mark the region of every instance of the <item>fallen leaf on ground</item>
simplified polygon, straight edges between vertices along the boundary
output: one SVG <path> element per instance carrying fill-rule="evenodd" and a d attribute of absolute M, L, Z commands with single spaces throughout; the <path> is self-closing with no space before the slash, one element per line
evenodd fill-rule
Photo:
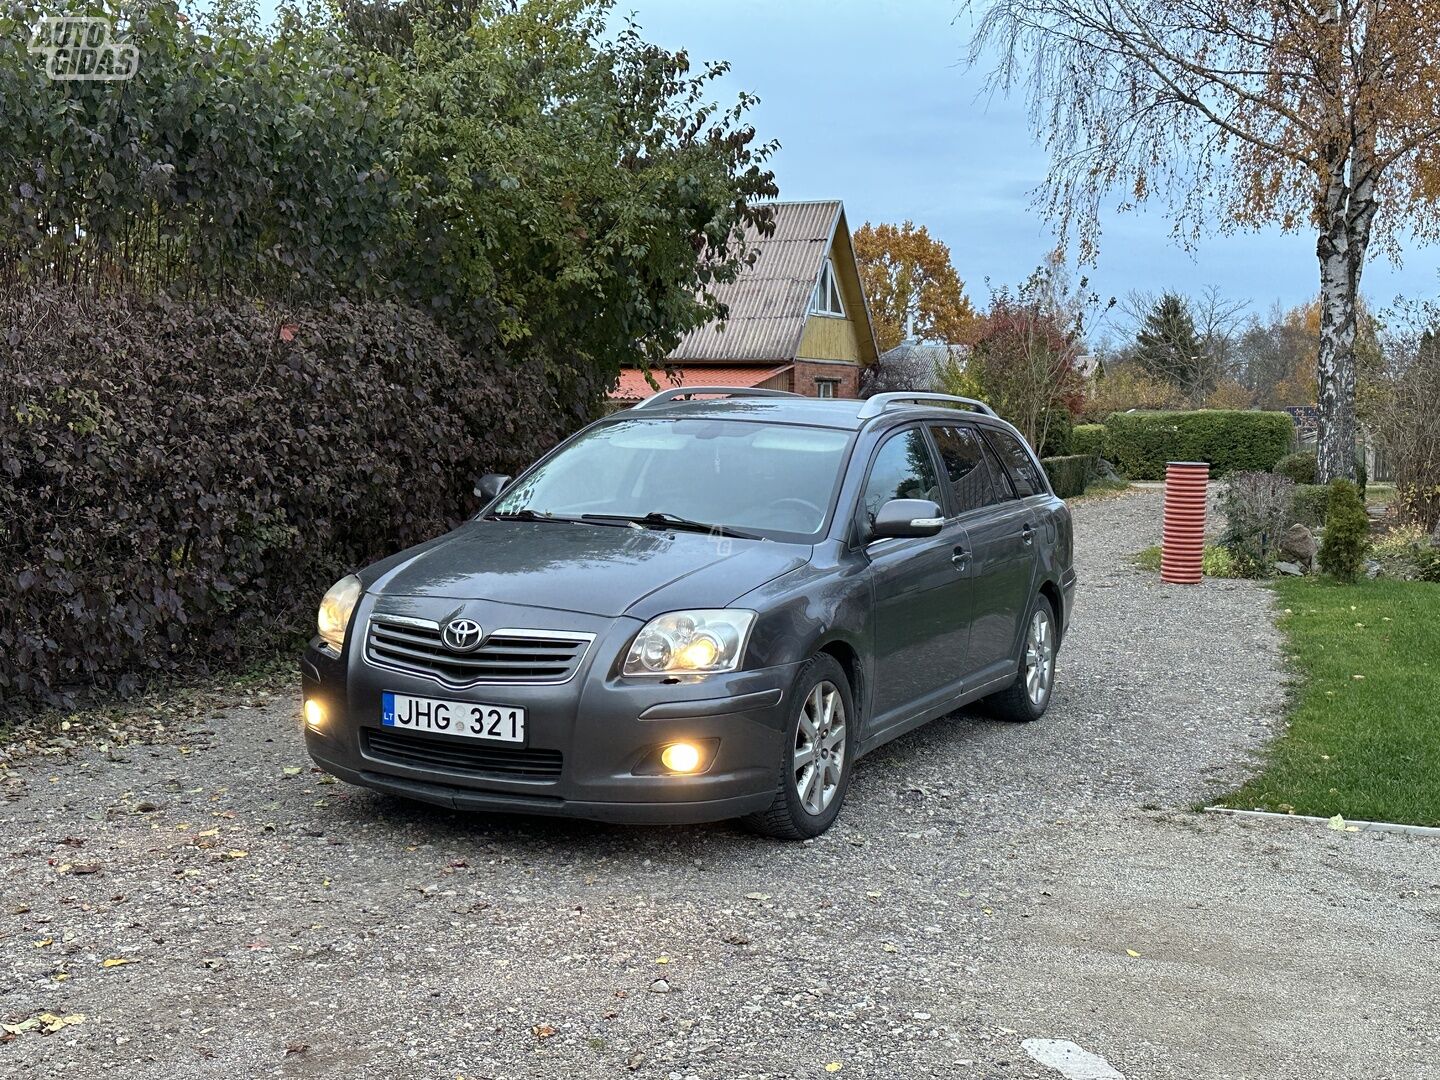
<path fill-rule="evenodd" d="M 771 894 L 759 892 L 751 892 L 744 895 L 746 899 L 758 901 L 767 901 L 771 899 Z"/>
<path fill-rule="evenodd" d="M 829 1073 L 839 1072 L 843 1067 L 841 1062 L 836 1061 L 825 1064 L 825 1071 Z"/>
<path fill-rule="evenodd" d="M 50 1013 L 44 1013 L 23 1022 L 18 1026 L 20 1030 L 32 1030 L 37 1027 L 46 1034 L 53 1034 L 67 1027 L 81 1023 L 86 1019 L 85 1014 L 78 1013 L 62 1015 Z M 4 1030 L 16 1033 L 10 1025 L 6 1025 Z"/>
<path fill-rule="evenodd" d="M 101 965 L 104 968 L 112 968 L 140 962 L 137 958 L 115 957 L 104 959 Z"/>
<path fill-rule="evenodd" d="M 300 767 L 295 767 L 286 767 L 282 769 L 282 775 L 289 777 L 293 777 L 299 775 L 302 771 Z"/>
<path fill-rule="evenodd" d="M 531 1033 L 542 1041 L 550 1037 L 554 1036 L 557 1032 L 555 1028 L 548 1024 L 539 1024 L 531 1027 Z"/>
<path fill-rule="evenodd" d="M 1142 954 L 1132 949 L 1127 949 L 1126 951 L 1128 956 L 1132 958 L 1140 958 Z"/>
<path fill-rule="evenodd" d="M 226 857 L 233 859 L 237 859 L 246 858 L 249 854 L 247 850 L 239 849 L 232 849 L 225 853 Z"/>

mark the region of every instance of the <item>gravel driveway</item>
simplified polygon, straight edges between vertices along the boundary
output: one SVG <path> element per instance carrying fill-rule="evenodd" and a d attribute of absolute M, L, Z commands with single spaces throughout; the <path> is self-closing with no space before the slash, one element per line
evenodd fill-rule
<path fill-rule="evenodd" d="M 471 819 L 331 783 L 307 767 L 291 701 L 227 710 L 167 743 L 22 764 L 0 775 L 0 1020 L 16 1026 L 41 1013 L 73 1020 L 48 1034 L 33 1026 L 0 1044 L 0 1076 L 460 1078 L 1057 1077 L 1022 1049 L 1023 1039 L 1071 1039 L 1135 1079 L 1440 1077 L 1440 843 L 1414 838 L 1245 823 L 1193 814 L 1188 808 L 1241 775 L 1275 728 L 1284 690 L 1268 591 L 1239 581 L 1170 588 L 1131 566 L 1128 555 L 1158 538 L 1159 494 L 1148 492 L 1076 506 L 1081 593 L 1050 716 L 1026 728 L 955 715 L 888 746 L 862 762 L 838 826 L 806 846 L 762 842 L 727 826 L 644 830 L 529 819 Z"/>

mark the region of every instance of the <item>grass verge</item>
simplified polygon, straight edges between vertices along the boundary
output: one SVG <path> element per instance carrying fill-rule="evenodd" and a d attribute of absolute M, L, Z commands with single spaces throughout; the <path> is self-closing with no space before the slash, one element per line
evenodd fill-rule
<path fill-rule="evenodd" d="M 1310 815 L 1440 826 L 1440 584 L 1376 580 L 1346 586 L 1312 578 L 1277 581 L 1274 585 L 1284 611 L 1280 622 L 1300 684 L 1292 704 L 1287 733 L 1270 748 L 1263 772 L 1219 804 L 1230 807 Z"/>

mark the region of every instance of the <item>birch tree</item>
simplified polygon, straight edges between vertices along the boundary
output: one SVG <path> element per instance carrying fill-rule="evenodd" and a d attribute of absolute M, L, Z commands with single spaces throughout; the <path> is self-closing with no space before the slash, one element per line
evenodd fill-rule
<path fill-rule="evenodd" d="M 1113 198 L 1121 210 L 1154 200 L 1170 211 L 1178 237 L 1192 244 L 1204 230 L 1229 231 L 1272 224 L 1314 233 L 1319 267 L 1320 320 L 1316 368 L 1320 414 L 1319 472 L 1322 480 L 1354 477 L 1357 300 L 1365 263 L 1374 245 L 1396 253 L 1395 237 L 1407 231 L 1423 242 L 1440 236 L 1440 34 L 1440 0 L 969 0 L 979 17 L 970 59 L 994 58 L 991 89 L 1026 89 L 1032 124 L 1050 152 L 1051 168 L 1038 199 L 1091 258 L 1099 245 L 1099 208 Z"/>

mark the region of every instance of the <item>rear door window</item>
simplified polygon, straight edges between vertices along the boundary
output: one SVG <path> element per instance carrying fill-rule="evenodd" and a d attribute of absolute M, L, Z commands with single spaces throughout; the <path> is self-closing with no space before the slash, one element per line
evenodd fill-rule
<path fill-rule="evenodd" d="M 963 513 L 998 503 L 1003 498 L 984 456 L 984 447 L 978 434 L 969 425 L 953 424 L 933 424 L 931 428 L 952 497 L 952 508 L 954 513 Z"/>
<path fill-rule="evenodd" d="M 1009 432 L 998 428 L 986 428 L 986 435 L 1003 463 L 1019 497 L 1023 498 L 1047 491 L 1047 486 L 1037 473 L 1037 468 L 1028 450 L 1018 438 Z"/>

